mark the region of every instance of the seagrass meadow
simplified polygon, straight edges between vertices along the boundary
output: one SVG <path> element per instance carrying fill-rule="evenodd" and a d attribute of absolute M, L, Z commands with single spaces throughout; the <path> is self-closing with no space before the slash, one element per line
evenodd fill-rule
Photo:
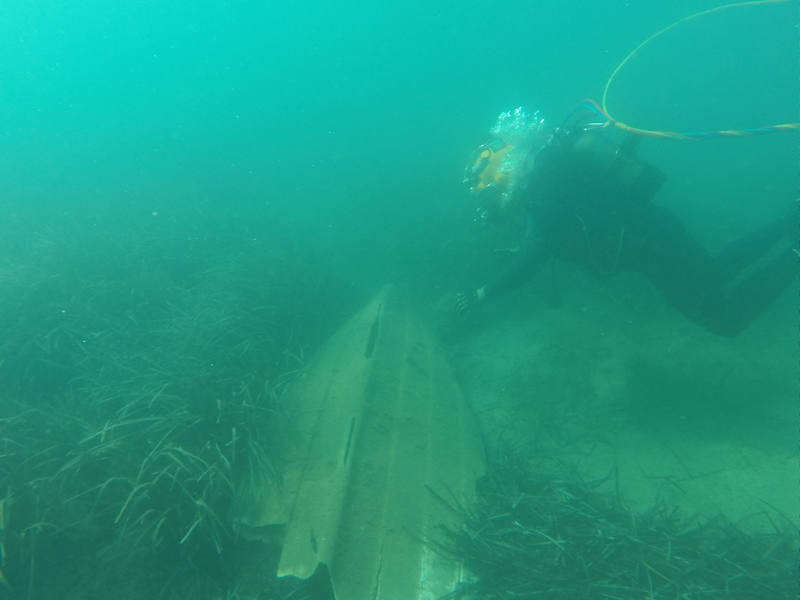
<path fill-rule="evenodd" d="M 21 212 L 3 237 L 3 314 L 0 488 L 3 492 L 3 598 L 325 598 L 330 593 L 318 578 L 308 582 L 275 577 L 280 542 L 277 536 L 273 549 L 256 553 L 236 533 L 235 505 L 279 482 L 264 476 L 276 470 L 273 439 L 282 423 L 275 404 L 314 349 L 359 298 L 343 284 L 318 279 L 310 262 L 327 260 L 287 240 L 267 247 L 247 235 L 237 244 L 223 226 L 196 221 L 190 237 L 128 223 L 120 229 L 98 216 L 97 227 L 83 233 L 68 219 L 60 219 L 31 237 L 32 225 Z M 778 512 L 767 510 L 773 521 L 772 531 L 747 532 L 725 516 L 702 517 L 662 503 L 644 510 L 629 508 L 620 492 L 610 492 L 580 478 L 568 457 L 530 455 L 490 441 L 493 458 L 475 504 L 463 505 L 453 498 L 443 499 L 464 524 L 429 540 L 437 552 L 463 560 L 472 575 L 451 597 L 492 598 L 788 598 L 795 586 L 793 525 Z M 262 576 L 242 582 L 242 572 L 255 568 Z M 333 300 L 322 317 L 319 313 L 319 299 Z M 264 560 L 254 567 L 252 555 Z"/>
<path fill-rule="evenodd" d="M 0 467 L 3 495 L 4 596 L 20 598 L 206 596 L 231 584 L 232 510 L 239 484 L 268 463 L 274 398 L 303 361 L 304 335 L 311 335 L 313 305 L 302 306 L 316 282 L 303 280 L 303 265 L 289 248 L 251 252 L 256 241 L 236 249 L 218 228 L 198 226 L 190 239 L 138 226 L 117 228 L 101 219 L 88 234 L 67 219 L 36 232 L 21 214 L 4 232 L 3 288 L 2 397 L 2 459 Z M 224 246 L 213 238 L 222 235 Z"/>

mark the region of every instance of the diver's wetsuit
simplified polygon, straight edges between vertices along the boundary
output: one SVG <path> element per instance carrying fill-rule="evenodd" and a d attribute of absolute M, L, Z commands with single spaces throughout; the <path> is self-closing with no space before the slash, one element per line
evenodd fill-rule
<path fill-rule="evenodd" d="M 678 219 L 669 211 L 649 201 L 663 181 L 663 175 L 655 168 L 614 147 L 609 155 L 609 142 L 600 132 L 590 132 L 560 135 L 538 154 L 526 185 L 519 191 L 529 204 L 528 223 L 521 251 L 509 269 L 484 289 L 487 297 L 508 291 L 526 281 L 547 258 L 554 257 L 580 263 L 602 276 L 625 270 L 642 273 L 685 315 L 719 334 L 734 335 L 742 329 L 792 281 L 798 259 L 788 246 L 770 263 L 745 277 L 740 277 L 742 272 L 770 249 L 781 236 L 792 232 L 790 219 L 783 219 L 733 244 L 715 257 L 689 235 Z"/>

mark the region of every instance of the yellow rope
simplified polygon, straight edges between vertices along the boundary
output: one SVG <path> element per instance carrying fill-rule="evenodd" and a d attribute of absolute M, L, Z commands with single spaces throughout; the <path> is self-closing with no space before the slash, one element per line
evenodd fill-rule
<path fill-rule="evenodd" d="M 658 37 L 680 25 L 697 18 L 728 9 L 767 4 L 788 2 L 792 0 L 753 0 L 743 2 L 733 3 L 701 11 L 685 17 L 654 33 L 634 48 L 613 71 L 606 84 L 603 93 L 601 102 L 602 110 L 612 124 L 622 130 L 642 135 L 676 139 L 692 139 L 692 137 L 675 132 L 641 129 L 623 123 L 613 118 L 607 108 L 607 97 L 609 88 L 619 72 L 636 54 L 639 50 Z M 718 133 L 722 135 L 746 135 L 746 133 L 736 130 L 727 130 Z M 796 128 L 796 124 L 780 124 L 778 128 L 792 129 Z"/>

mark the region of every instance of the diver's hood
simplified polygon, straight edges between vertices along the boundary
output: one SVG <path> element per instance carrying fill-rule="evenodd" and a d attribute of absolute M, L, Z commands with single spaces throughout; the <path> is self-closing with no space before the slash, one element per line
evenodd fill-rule
<path fill-rule="evenodd" d="M 521 106 L 511 110 L 505 111 L 498 116 L 494 126 L 490 129 L 488 139 L 473 152 L 469 160 L 465 171 L 464 182 L 481 203 L 478 209 L 479 218 L 483 220 L 488 216 L 504 212 L 513 199 L 514 193 L 520 181 L 532 163 L 533 159 L 550 138 L 545 133 L 545 119 L 540 111 L 530 112 Z"/>

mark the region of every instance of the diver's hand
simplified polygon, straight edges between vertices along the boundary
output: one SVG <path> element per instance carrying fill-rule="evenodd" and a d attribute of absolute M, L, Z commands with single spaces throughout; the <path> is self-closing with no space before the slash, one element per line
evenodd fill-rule
<path fill-rule="evenodd" d="M 473 294 L 468 292 L 467 293 L 461 292 L 456 295 L 455 302 L 455 309 L 457 314 L 464 314 L 469 310 L 473 303 L 471 296 Z"/>
<path fill-rule="evenodd" d="M 456 310 L 458 314 L 464 314 L 474 306 L 484 300 L 485 296 L 485 285 L 471 292 L 462 293 L 456 294 Z"/>

